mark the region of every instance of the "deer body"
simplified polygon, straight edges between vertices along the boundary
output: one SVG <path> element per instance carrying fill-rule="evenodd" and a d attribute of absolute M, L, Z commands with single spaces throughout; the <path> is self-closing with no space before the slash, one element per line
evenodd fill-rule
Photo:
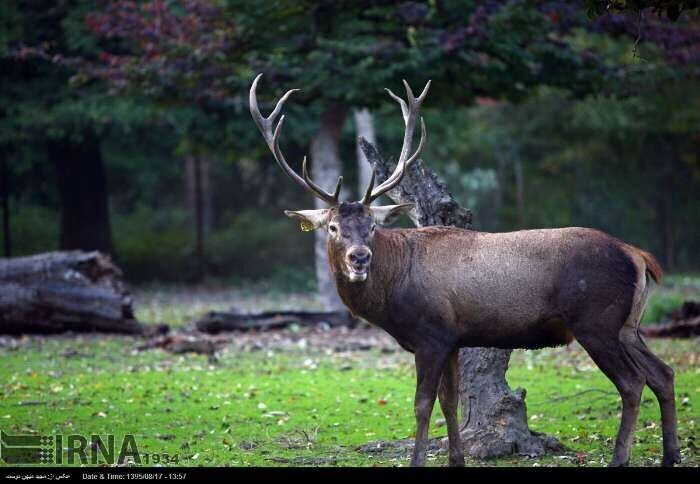
<path fill-rule="evenodd" d="M 410 351 L 427 336 L 426 326 L 433 326 L 437 336 L 456 346 L 481 346 L 505 348 L 537 348 L 567 344 L 573 339 L 572 327 L 586 311 L 618 308 L 620 312 L 630 311 L 642 267 L 635 266 L 634 256 L 636 249 L 599 231 L 582 228 L 531 230 L 507 233 L 487 233 L 447 227 L 429 227 L 417 229 L 378 229 L 372 241 L 373 262 L 367 282 L 359 284 L 349 283 L 338 266 L 341 262 L 329 251 L 329 259 L 341 299 L 353 313 L 386 330 Z"/>
<path fill-rule="evenodd" d="M 289 167 L 278 144 L 284 117 L 272 128 L 285 100 L 295 91 L 287 91 L 267 118 L 260 115 L 255 91 L 260 75 L 254 80 L 250 93 L 250 111 L 280 168 L 295 182 L 328 204 L 330 208 L 284 212 L 300 222 L 303 230 L 326 229 L 329 262 L 340 297 L 351 312 L 384 329 L 415 356 L 417 382 L 415 396 L 416 436 L 411 465 L 424 465 L 430 416 L 437 396 L 447 424 L 450 465 L 465 465 L 457 417 L 458 395 L 458 349 L 464 347 L 537 348 L 567 344 L 575 338 L 617 388 L 622 400 L 622 415 L 611 465 L 628 465 L 642 390 L 646 384 L 655 393 L 661 409 L 664 453 L 663 464 L 670 466 L 680 462 L 672 369 L 648 350 L 637 329 L 648 297 L 648 275 L 659 283 L 663 271 L 652 255 L 600 231 L 583 228 L 528 230 L 506 233 L 486 233 L 450 227 L 429 227 L 414 229 L 383 229 L 378 227 L 412 206 L 408 205 L 374 206 L 371 202 L 400 183 L 407 166 L 418 156 L 426 137 L 425 126 L 421 118 L 421 137 L 417 150 L 411 155 L 411 141 L 419 110 L 430 83 L 417 98 L 405 82 L 407 101 L 389 93 L 400 104 L 406 129 L 396 170 L 376 188 L 374 171 L 363 199 L 357 202 L 339 202 L 341 176 L 333 192 L 327 192 L 310 179 L 304 158 L 301 177 Z"/>

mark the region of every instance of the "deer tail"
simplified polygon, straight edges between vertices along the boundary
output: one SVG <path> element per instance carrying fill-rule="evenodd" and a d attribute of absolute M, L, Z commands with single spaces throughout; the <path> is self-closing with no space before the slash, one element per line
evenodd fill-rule
<path fill-rule="evenodd" d="M 646 251 L 640 249 L 634 248 L 643 259 L 646 265 L 646 270 L 657 284 L 661 282 L 663 278 L 664 274 L 663 270 L 660 264 L 656 258 L 650 253 Z"/>

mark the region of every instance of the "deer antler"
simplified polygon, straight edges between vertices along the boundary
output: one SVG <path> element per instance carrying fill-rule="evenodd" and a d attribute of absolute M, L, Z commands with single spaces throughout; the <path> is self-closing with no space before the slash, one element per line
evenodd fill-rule
<path fill-rule="evenodd" d="M 409 157 L 416 120 L 421 104 L 426 97 L 432 81 L 428 81 L 421 94 L 416 98 L 407 82 L 403 81 L 406 90 L 407 102 L 394 94 L 391 90 L 387 89 L 386 90 L 392 98 L 398 102 L 401 108 L 405 124 L 405 131 L 402 149 L 397 165 L 394 171 L 382 184 L 373 189 L 374 179 L 373 175 L 362 203 L 369 204 L 384 193 L 398 185 L 405 174 L 405 170 L 419 155 L 423 147 L 426 136 L 426 130 L 423 118 L 421 116 L 421 137 L 418 147 L 414 153 Z"/>
<path fill-rule="evenodd" d="M 262 72 L 254 80 L 250 90 L 249 105 L 251 114 L 279 166 L 289 177 L 315 196 L 321 199 L 331 206 L 337 205 L 343 178 L 339 177 L 333 193 L 328 193 L 310 179 L 307 168 L 306 157 L 304 157 L 302 167 L 303 179 L 289 166 L 279 146 L 279 139 L 285 116 L 282 115 L 273 132 L 273 125 L 279 115 L 286 100 L 299 89 L 292 89 L 288 91 L 280 98 L 271 114 L 267 117 L 262 116 L 258 106 L 256 91 L 258 82 L 262 76 Z"/>

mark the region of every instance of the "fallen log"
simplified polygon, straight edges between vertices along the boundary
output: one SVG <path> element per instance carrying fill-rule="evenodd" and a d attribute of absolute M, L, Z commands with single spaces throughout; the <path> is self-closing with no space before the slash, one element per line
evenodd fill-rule
<path fill-rule="evenodd" d="M 644 336 L 662 338 L 660 337 L 687 338 L 700 337 L 700 317 L 664 324 L 650 325 L 640 326 L 640 331 Z"/>
<path fill-rule="evenodd" d="M 121 280 L 122 272 L 107 255 L 96 252 L 68 251 L 44 253 L 26 257 L 0 258 L 0 334 L 10 334 L 80 332 L 108 332 L 132 334 L 143 334 L 146 328 L 137 322 L 133 312 L 132 299 Z"/>
<path fill-rule="evenodd" d="M 330 327 L 344 326 L 353 327 L 359 322 L 346 311 L 275 311 L 252 313 L 243 313 L 232 310 L 227 312 L 219 311 L 210 312 L 201 319 L 194 322 L 194 328 L 198 331 L 211 334 L 215 334 L 225 331 L 247 331 L 256 330 L 261 331 L 284 328 L 295 324 L 301 326 L 326 324 Z"/>
<path fill-rule="evenodd" d="M 684 302 L 680 308 L 671 312 L 668 321 L 660 324 L 640 326 L 640 331 L 644 336 L 653 337 L 691 338 L 700 336 L 700 301 L 688 301 Z"/>

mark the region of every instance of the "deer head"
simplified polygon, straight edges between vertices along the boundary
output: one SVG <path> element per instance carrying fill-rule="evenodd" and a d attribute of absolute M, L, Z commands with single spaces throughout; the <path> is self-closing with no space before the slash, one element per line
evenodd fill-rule
<path fill-rule="evenodd" d="M 367 280 L 372 256 L 371 244 L 376 227 L 388 223 L 400 214 L 411 209 L 411 204 L 372 206 L 374 200 L 400 183 L 408 166 L 417 158 L 423 147 L 426 136 L 425 122 L 421 116 L 421 138 L 416 151 L 410 154 L 413 134 L 420 107 L 428 92 L 430 85 L 430 80 L 416 99 L 407 82 L 403 80 L 407 97 L 405 101 L 386 88 L 388 94 L 401 105 L 405 126 L 403 146 L 394 172 L 382 183 L 375 187 L 375 167 L 373 167 L 370 181 L 362 199 L 356 202 L 338 202 L 343 178 L 339 177 L 333 192 L 327 192 L 313 181 L 309 175 L 306 156 L 303 160 L 301 177 L 290 168 L 279 146 L 279 140 L 285 117 L 280 115 L 285 102 L 297 89 L 288 90 L 277 103 L 269 117 L 262 116 L 258 106 L 256 88 L 263 74 L 259 74 L 254 80 L 250 90 L 250 110 L 253 118 L 280 168 L 294 181 L 327 204 L 329 208 L 294 211 L 286 210 L 285 215 L 300 221 L 302 231 L 321 229 L 327 230 L 329 253 L 349 281 L 360 282 Z M 279 122 L 272 128 L 279 116 Z"/>

